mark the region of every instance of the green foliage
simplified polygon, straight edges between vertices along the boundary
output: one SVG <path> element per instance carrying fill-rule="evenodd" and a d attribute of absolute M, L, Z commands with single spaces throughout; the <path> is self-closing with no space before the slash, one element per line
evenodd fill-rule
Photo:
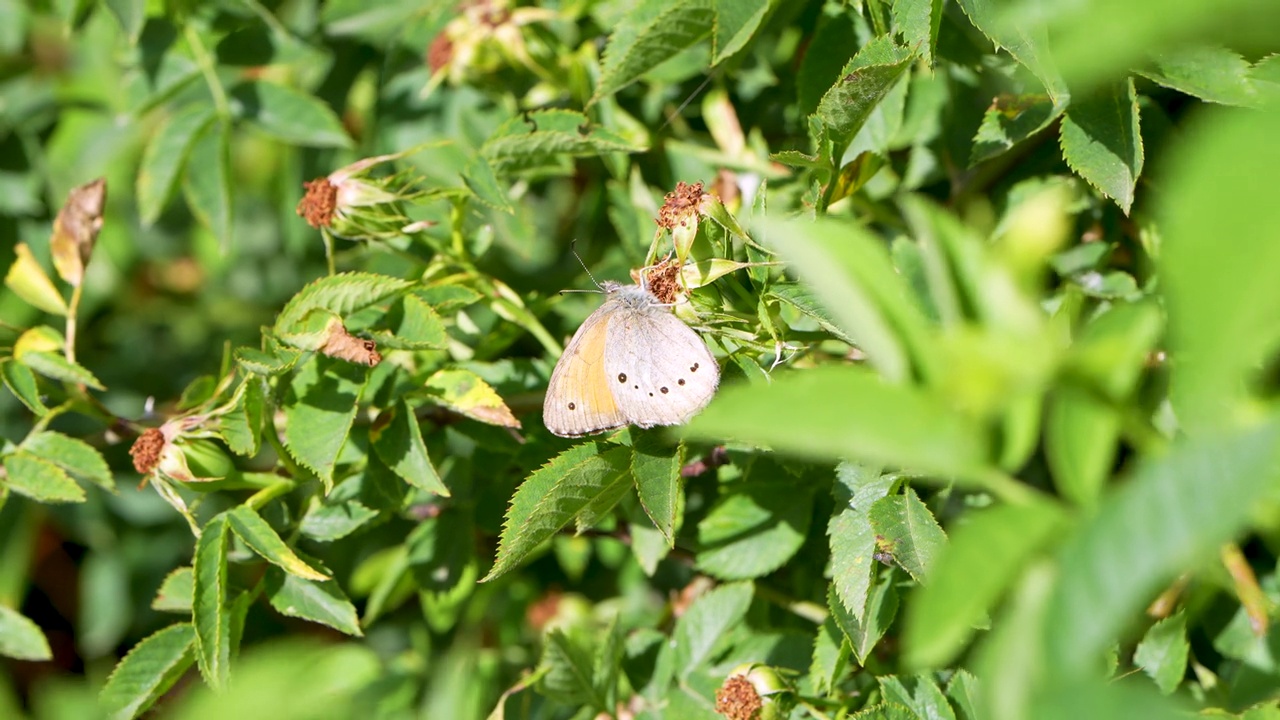
<path fill-rule="evenodd" d="M 1273 610 L 1280 602 L 1280 414 L 1275 410 L 1280 162 L 1280 14 L 1270 3 L 743 0 L 545 2 L 27 3 L 0 0 L 0 236 L 7 238 L 0 324 L 0 716 L 66 717 L 717 718 L 832 718 L 1275 717 L 1280 683 Z M 703 337 L 721 367 L 717 397 L 684 428 L 628 428 L 570 442 L 545 431 L 537 410 L 557 357 L 600 298 L 559 292 L 630 276 Z M 584 363 L 608 358 L 627 321 L 610 319 L 603 343 L 581 343 Z M 584 397 L 607 407 L 614 379 L 588 373 Z M 634 362 L 672 364 L 677 355 L 658 345 Z"/>

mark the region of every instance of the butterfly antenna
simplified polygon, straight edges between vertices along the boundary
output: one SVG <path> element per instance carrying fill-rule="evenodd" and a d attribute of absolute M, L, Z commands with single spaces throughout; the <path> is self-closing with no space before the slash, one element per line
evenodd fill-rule
<path fill-rule="evenodd" d="M 591 272 L 576 250 L 576 238 L 571 241 L 571 252 L 578 261 L 592 282 L 597 287 L 600 292 L 605 290 L 596 280 Z M 594 292 L 585 290 L 566 289 L 559 292 L 562 294 L 572 292 Z"/>
<path fill-rule="evenodd" d="M 672 123 L 688 105 L 691 101 L 701 93 L 715 76 L 719 73 L 719 67 L 716 70 L 708 74 L 700 85 L 672 112 L 668 114 L 666 120 L 659 129 L 659 132 Z"/>

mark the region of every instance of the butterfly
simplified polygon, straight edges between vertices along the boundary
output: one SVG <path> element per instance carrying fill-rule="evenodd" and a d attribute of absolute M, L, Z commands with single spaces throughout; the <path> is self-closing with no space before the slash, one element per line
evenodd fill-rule
<path fill-rule="evenodd" d="M 670 308 L 642 286 L 605 282 L 600 285 L 608 297 L 605 303 L 588 317 L 572 338 L 551 374 L 543 409 L 544 424 L 554 435 L 576 437 L 618 428 L 630 424 L 644 428 L 684 423 L 708 404 L 718 387 L 719 367 L 701 337 L 672 313 Z"/>

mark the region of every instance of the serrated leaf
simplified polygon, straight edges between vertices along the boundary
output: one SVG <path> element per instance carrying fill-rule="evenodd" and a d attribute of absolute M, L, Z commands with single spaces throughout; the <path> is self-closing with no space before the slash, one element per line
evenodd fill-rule
<path fill-rule="evenodd" d="M 930 65 L 934 65 L 934 56 L 941 24 L 943 5 L 942 0 L 893 0 L 892 8 L 894 23 L 906 46 L 912 49 Z"/>
<path fill-rule="evenodd" d="M 182 174 L 183 190 L 189 207 L 193 213 L 218 239 L 222 247 L 230 247 L 234 200 L 230 154 L 232 130 L 228 123 L 220 121 L 209 124 L 191 146 L 186 165 L 199 170 Z"/>
<path fill-rule="evenodd" d="M 371 334 L 381 348 L 388 349 L 405 349 L 410 350 L 440 348 L 446 347 L 449 340 L 442 321 L 430 304 L 413 294 L 406 294 L 388 316 L 387 321 L 392 328 L 388 331 L 374 330 Z"/>
<path fill-rule="evenodd" d="M 567 704 L 589 707 L 599 713 L 608 713 L 611 708 L 608 698 L 593 682 L 593 666 L 592 655 L 587 649 L 580 647 L 560 630 L 556 629 L 547 634 L 540 666 L 547 669 L 541 683 L 543 691 Z"/>
<path fill-rule="evenodd" d="M 335 580 L 317 581 L 287 573 L 273 567 L 268 569 L 266 576 L 266 594 L 273 608 L 284 615 L 303 619 L 322 624 L 352 636 L 359 637 L 363 636 L 355 608 Z"/>
<path fill-rule="evenodd" d="M 25 243 L 18 243 L 14 246 L 15 258 L 5 277 L 5 285 L 24 301 L 38 309 L 51 314 L 66 316 L 68 309 L 65 300 Z"/>
<path fill-rule="evenodd" d="M 983 716 L 979 714 L 977 709 L 980 705 L 979 691 L 980 687 L 977 678 L 967 670 L 960 668 L 953 674 L 947 686 L 946 692 L 948 697 L 957 709 L 960 720 L 978 720 Z"/>
<path fill-rule="evenodd" d="M 324 277 L 309 283 L 293 296 L 277 317 L 274 330 L 278 335 L 301 331 L 309 314 L 316 310 L 325 310 L 340 318 L 344 318 L 364 309 L 389 300 L 399 295 L 412 286 L 411 282 L 384 275 L 361 272 L 351 272 Z"/>
<path fill-rule="evenodd" d="M 304 353 L 300 351 L 285 347 L 277 343 L 274 352 L 266 352 L 252 348 L 244 347 L 237 347 L 233 354 L 238 365 L 248 373 L 255 375 L 271 377 L 284 373 L 293 368 Z"/>
<path fill-rule="evenodd" d="M 562 110 L 542 110 L 511 119 L 488 137 L 480 151 L 498 173 L 511 173 L 524 169 L 537 169 L 563 158 L 590 157 L 616 152 L 630 153 L 644 150 L 603 128 L 592 125 L 589 119 L 581 113 Z"/>
<path fill-rule="evenodd" d="M 27 661 L 44 661 L 52 659 L 52 654 L 44 634 L 36 624 L 15 610 L 0 603 L 0 655 Z"/>
<path fill-rule="evenodd" d="M 887 573 L 872 588 L 868 595 L 865 612 L 862 618 L 856 617 L 846 609 L 835 593 L 834 586 L 828 590 L 828 605 L 832 617 L 850 642 L 853 655 L 860 665 L 864 665 L 868 656 L 883 637 L 896 616 L 898 607 L 898 594 L 893 584 L 891 574 Z"/>
<path fill-rule="evenodd" d="M 877 677 L 883 697 L 887 703 L 900 704 L 910 709 L 918 717 L 933 720 L 955 720 L 955 714 L 942 691 L 933 678 L 925 673 L 905 681 L 901 676 L 888 675 Z"/>
<path fill-rule="evenodd" d="M 137 717 L 153 705 L 182 677 L 194 660 L 195 633 L 192 624 L 184 622 L 172 625 L 154 633 L 136 644 L 114 669 L 103 687 L 99 698 L 102 708 L 112 720 L 127 720 Z"/>
<path fill-rule="evenodd" d="M 905 661 L 912 668 L 932 668 L 945 666 L 961 651 L 976 627 L 1006 592 L 1026 565 L 1065 525 L 1065 514 L 1055 505 L 1041 502 L 1019 506 L 1006 505 L 973 513 L 942 549 L 926 585 L 917 591 L 909 608 L 903 640 Z"/>
<path fill-rule="evenodd" d="M 424 385 L 425 390 L 435 401 L 456 412 L 486 424 L 519 429 L 521 425 L 504 401 L 492 387 L 474 372 L 460 369 L 446 369 L 433 374 Z"/>
<path fill-rule="evenodd" d="M 193 570 L 189 565 L 175 569 L 166 576 L 151 603 L 151 608 L 158 611 L 190 614 L 192 609 L 193 585 Z"/>
<path fill-rule="evenodd" d="M 849 335 L 822 305 L 814 293 L 802 285 L 789 283 L 780 283 L 772 286 L 766 297 L 775 298 L 785 303 L 813 319 L 825 330 L 837 338 L 852 345 L 857 345 L 856 341 Z"/>
<path fill-rule="evenodd" d="M 244 457 L 256 455 L 260 446 L 260 437 L 265 408 L 262 386 L 257 379 L 250 375 L 244 379 L 244 387 L 232 408 L 218 418 L 219 433 L 231 451 Z"/>
<path fill-rule="evenodd" d="M 907 487 L 903 495 L 891 495 L 876 501 L 872 506 L 868 514 L 872 527 L 877 534 L 877 545 L 891 553 L 895 562 L 906 570 L 919 582 L 924 582 L 937 556 L 946 543 L 946 537 L 933 515 L 911 488 Z"/>
<path fill-rule="evenodd" d="M 114 480 L 109 467 L 99 451 L 84 441 L 53 431 L 44 431 L 31 434 L 20 444 L 21 448 L 56 465 L 74 476 L 95 484 L 109 491 L 115 492 Z"/>
<path fill-rule="evenodd" d="M 346 440 L 356 414 L 358 402 L 368 375 L 366 368 L 337 360 L 317 356 L 295 370 L 285 391 L 283 404 L 286 423 L 284 438 L 286 447 L 295 459 L 319 475 L 327 487 L 332 483 L 334 467 L 339 453 Z"/>
<path fill-rule="evenodd" d="M 864 619 L 867 597 L 874 575 L 876 540 L 869 518 L 870 509 L 874 503 L 887 495 L 898 481 L 897 476 L 883 474 L 875 468 L 842 461 L 836 471 L 836 482 L 833 489 L 837 509 L 829 521 L 827 531 L 830 546 L 832 583 L 840 600 L 848 611 L 859 621 Z"/>
<path fill-rule="evenodd" d="M 148 142 L 138 169 L 136 192 L 140 218 L 144 226 L 149 226 L 156 221 L 178 186 L 178 181 L 194 144 L 216 117 L 215 109 L 209 102 L 197 101 L 189 104 L 167 118 L 154 133 Z"/>
<path fill-rule="evenodd" d="M 747 481 L 726 489 L 705 517 L 698 523 L 698 538 L 701 548 L 697 555 L 697 568 L 720 579 L 739 580 L 760 577 L 780 568 L 799 550 L 807 534 L 812 514 L 812 497 L 807 487 L 797 487 L 793 480 L 767 482 Z"/>
<path fill-rule="evenodd" d="M 872 41 L 860 50 L 841 70 L 839 79 L 828 89 L 819 102 L 815 114 L 823 121 L 834 139 L 851 139 L 864 124 L 872 112 L 901 78 L 914 60 L 914 55 L 911 50 L 897 46 L 891 38 L 883 37 Z"/>
<path fill-rule="evenodd" d="M 1144 155 L 1139 126 L 1139 109 L 1132 79 L 1108 86 L 1086 97 L 1075 98 L 1063 117 L 1060 132 L 1060 142 L 1065 160 L 1074 171 L 1107 196 L 1113 199 L 1127 214 L 1132 205 L 1136 183 L 1143 167 Z"/>
<path fill-rule="evenodd" d="M 645 512 L 666 541 L 669 547 L 673 547 L 683 504 L 683 479 L 681 475 L 684 451 L 683 445 L 662 442 L 656 432 L 632 431 L 633 450 L 631 469 L 640 502 Z"/>
<path fill-rule="evenodd" d="M 747 581 L 719 586 L 707 592 L 696 599 L 679 619 L 673 632 L 671 641 L 674 646 L 674 668 L 679 678 L 684 679 L 711 659 L 713 652 L 731 629 L 743 620 L 753 597 L 753 585 Z"/>
<path fill-rule="evenodd" d="M 1150 627 L 1135 650 L 1133 662 L 1153 679 L 1162 693 L 1168 695 L 1175 691 L 1186 673 L 1189 651 L 1186 628 L 1186 617 L 1182 610 L 1174 615 L 1159 621 Z"/>
<path fill-rule="evenodd" d="M 715 16 L 712 39 L 713 45 L 711 65 L 715 66 L 738 51 L 750 41 L 768 13 L 770 4 L 768 0 L 712 0 Z"/>
<path fill-rule="evenodd" d="M 598 442 L 585 442 L 565 451 L 528 477 L 517 490 L 508 507 L 495 563 L 482 582 L 496 578 L 518 565 L 530 552 L 573 520 L 599 496 L 615 494 L 618 483 L 630 484 L 629 464 L 630 454 L 627 448 L 619 447 L 607 450 Z"/>
<path fill-rule="evenodd" d="M 363 526 L 378 516 L 378 511 L 365 506 L 357 500 L 346 500 L 338 502 L 326 502 L 313 505 L 302 518 L 299 527 L 301 533 L 314 540 L 325 542 L 341 539 Z"/>
<path fill-rule="evenodd" d="M 677 4 L 648 2 L 637 4 L 615 28 L 606 45 L 601 62 L 600 76 L 591 102 L 595 103 L 632 83 L 649 71 L 706 37 L 712 32 L 716 14 L 707 0 L 692 0 Z"/>
<path fill-rule="evenodd" d="M 1222 47 L 1207 46 L 1177 49 L 1157 56 L 1150 69 L 1137 71 L 1142 75 L 1159 84 L 1199 98 L 1206 101 L 1231 105 L 1250 106 L 1259 102 L 1259 95 L 1252 81 L 1250 64 L 1236 52 Z"/>
<path fill-rule="evenodd" d="M 515 211 L 508 194 L 509 190 L 504 184 L 500 183 L 492 166 L 485 160 L 484 156 L 476 154 L 462 174 L 462 179 L 466 186 L 480 201 L 493 208 L 509 215 Z"/>
<path fill-rule="evenodd" d="M 35 376 L 31 369 L 25 365 L 12 359 L 0 360 L 0 374 L 3 378 L 5 387 L 29 409 L 38 416 L 44 416 L 50 409 L 42 402 Z"/>
<path fill-rule="evenodd" d="M 56 380 L 85 386 L 99 390 L 106 389 L 99 380 L 87 369 L 77 363 L 70 362 L 63 355 L 46 351 L 30 351 L 21 353 L 15 357 L 21 363 L 40 375 Z"/>
<path fill-rule="evenodd" d="M 193 620 L 197 663 L 206 683 L 216 691 L 225 688 L 228 680 L 232 637 L 232 620 L 227 600 L 227 555 L 229 528 L 225 515 L 218 515 L 205 525 L 197 542 L 193 560 Z"/>
<path fill-rule="evenodd" d="M 437 314 L 449 315 L 457 310 L 475 303 L 482 299 L 483 295 L 472 288 L 457 284 L 432 284 L 426 287 L 413 289 L 413 294 L 426 302 L 434 308 Z"/>
<path fill-rule="evenodd" d="M 315 147 L 350 148 L 352 143 L 340 120 L 331 108 L 312 94 L 272 82 L 250 81 L 238 85 L 230 95 L 239 105 L 238 111 L 244 118 L 267 134 L 292 144 Z"/>
<path fill-rule="evenodd" d="M 1006 50 L 1042 82 L 1055 105 L 1067 106 L 1069 98 L 1069 92 L 1066 84 L 1053 61 L 1047 34 L 1043 24 L 1016 17 L 1010 18 L 1007 5 L 999 0 L 958 0 L 960 6 L 973 24 L 997 46 Z"/>
<path fill-rule="evenodd" d="M 313 568 L 298 557 L 294 552 L 265 520 L 251 508 L 244 504 L 224 513 L 231 528 L 249 548 L 261 557 L 291 574 L 305 579 L 321 581 L 329 579 L 329 576 Z"/>
<path fill-rule="evenodd" d="M 6 483 L 11 490 L 39 502 L 48 503 L 85 502 L 85 492 L 64 470 L 54 463 L 24 450 L 19 449 L 3 457 L 3 464 L 6 474 Z"/>
<path fill-rule="evenodd" d="M 394 472 L 412 486 L 432 494 L 447 497 L 451 494 L 443 482 L 431 461 L 414 412 L 402 399 L 384 412 L 370 433 L 371 444 L 380 459 Z"/>
<path fill-rule="evenodd" d="M 815 638 L 813 652 L 808 671 L 810 680 L 813 684 L 815 692 L 820 695 L 830 694 L 847 669 L 851 645 L 832 617 L 828 615 Z"/>
<path fill-rule="evenodd" d="M 1259 503 L 1272 494 L 1280 477 L 1280 419 L 1272 415 L 1265 424 L 1244 432 L 1184 440 L 1160 457 L 1145 460 L 1119 489 L 1104 500 L 1097 512 L 1078 526 L 1061 547 L 1059 573 L 1044 627 L 1067 628 L 1071 631 L 1046 634 L 1054 669 L 1069 673 L 1086 673 L 1158 588 L 1216 552 L 1220 545 L 1245 529 Z"/>
<path fill-rule="evenodd" d="M 1014 146 L 1048 127 L 1065 113 L 1066 107 L 1041 94 L 1025 95 L 1003 95 L 995 97 L 986 111 L 974 139 L 974 146 L 970 154 L 969 165 L 973 167 L 1010 149 Z"/>

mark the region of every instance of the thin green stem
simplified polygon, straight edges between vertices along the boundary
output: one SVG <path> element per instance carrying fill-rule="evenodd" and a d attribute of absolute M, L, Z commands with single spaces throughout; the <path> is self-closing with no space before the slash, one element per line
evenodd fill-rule
<path fill-rule="evenodd" d="M 69 363 L 76 363 L 75 348 L 77 328 L 77 313 L 82 294 L 82 283 L 74 286 L 68 306 L 65 324 L 64 355 Z"/>
<path fill-rule="evenodd" d="M 225 121 L 229 121 L 232 117 L 230 105 L 225 91 L 217 75 L 215 62 L 205 46 L 193 24 L 187 23 L 184 28 L 184 36 L 191 50 L 193 56 L 204 78 L 212 96 L 219 117 Z"/>
<path fill-rule="evenodd" d="M 250 496 L 244 504 L 256 511 L 259 510 L 272 500 L 287 493 L 296 487 L 296 482 L 288 478 L 282 478 Z"/>

